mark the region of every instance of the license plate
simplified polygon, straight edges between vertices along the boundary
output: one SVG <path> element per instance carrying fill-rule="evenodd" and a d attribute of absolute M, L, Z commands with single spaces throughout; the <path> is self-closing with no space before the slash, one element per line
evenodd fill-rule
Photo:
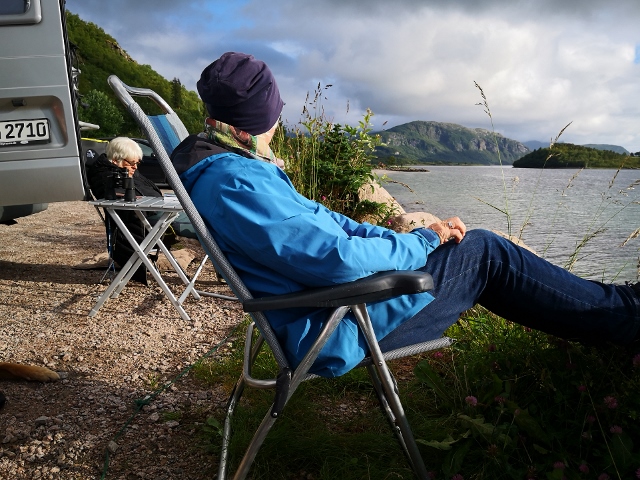
<path fill-rule="evenodd" d="M 42 119 L 21 120 L 9 121 L 0 121 L 0 146 L 24 144 L 28 144 L 36 142 L 48 142 L 50 139 L 49 119 L 44 118 Z"/>

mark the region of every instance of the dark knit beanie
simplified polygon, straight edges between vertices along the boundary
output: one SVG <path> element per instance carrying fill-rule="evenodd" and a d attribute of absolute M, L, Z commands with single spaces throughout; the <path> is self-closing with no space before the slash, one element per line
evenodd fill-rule
<path fill-rule="evenodd" d="M 284 106 L 274 77 L 267 65 L 250 55 L 233 52 L 227 52 L 204 69 L 197 84 L 199 95 L 206 105 L 210 117 L 233 126 L 253 135 L 257 135 L 267 132 L 277 121 Z"/>

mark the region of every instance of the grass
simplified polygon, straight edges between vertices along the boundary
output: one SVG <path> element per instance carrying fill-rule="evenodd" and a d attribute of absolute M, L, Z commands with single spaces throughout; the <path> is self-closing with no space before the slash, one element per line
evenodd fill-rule
<path fill-rule="evenodd" d="M 311 478 L 317 479 L 356 478 L 412 478 L 412 473 L 395 438 L 378 406 L 378 401 L 369 383 L 366 369 L 358 369 L 336 379 L 319 379 L 306 382 L 300 386 L 269 434 L 252 468 L 251 478 L 260 479 Z M 231 447 L 231 465 L 237 465 L 254 432 L 273 401 L 273 390 L 246 390 L 234 418 L 234 437 Z M 230 391 L 241 370 L 243 339 L 238 339 L 232 355 L 221 361 L 211 360 L 197 369 L 196 375 L 213 383 L 221 383 Z M 223 423 L 223 411 L 215 415 L 205 441 L 217 454 L 221 444 L 221 430 L 217 427 Z M 271 355 L 263 349 L 252 372 L 257 376 L 275 372 L 276 365 Z M 411 363 L 415 364 L 419 360 L 413 359 Z"/>
<path fill-rule="evenodd" d="M 458 341 L 448 349 L 391 363 L 409 420 L 432 478 L 461 480 L 526 479 L 640 479 L 640 357 L 623 349 L 605 346 L 598 348 L 567 342 L 504 320 L 477 306 L 467 312 L 445 333 Z M 260 450 L 250 473 L 251 479 L 410 479 L 414 476 L 381 411 L 365 370 L 359 369 L 335 379 L 304 382 L 289 402 Z M 354 168 L 345 152 L 367 152 L 368 117 L 361 123 L 362 141 L 358 144 L 358 131 L 345 129 L 337 131 L 339 149 L 320 154 L 323 140 L 335 127 L 321 116 L 307 115 L 310 138 L 298 131 L 290 144 L 283 135 L 280 152 L 289 152 L 289 160 L 306 148 L 311 161 L 305 166 L 288 165 L 291 176 L 309 182 L 308 195 L 334 207 L 342 202 L 335 190 L 323 190 L 323 170 L 344 181 L 353 210 L 353 192 L 361 173 L 368 177 L 370 172 L 360 158 Z M 234 471 L 258 425 L 273 401 L 273 391 L 247 389 L 234 418 L 234 436 L 230 448 L 230 471 Z M 230 392 L 241 371 L 243 339 L 235 338 L 222 357 L 209 359 L 194 370 L 197 376 Z M 218 456 L 225 411 L 219 410 L 206 420 L 198 440 Z M 266 350 L 260 354 L 253 373 L 273 376 L 277 365 Z M 509 230 L 512 226 L 505 183 L 505 209 Z M 321 87 L 310 105 L 318 112 Z M 340 164 L 349 167 L 337 177 L 333 172 Z M 492 118 L 482 88 L 484 110 Z"/>
<path fill-rule="evenodd" d="M 459 341 L 451 348 L 414 358 L 392 362 L 406 411 L 432 478 L 495 479 L 625 479 L 634 478 L 640 465 L 640 355 L 634 358 L 622 348 L 607 347 L 595 348 L 566 342 L 506 321 L 482 309 L 474 308 L 446 333 Z M 412 473 L 378 405 L 363 368 L 339 378 L 315 380 L 304 383 L 290 401 L 259 452 L 250 476 L 255 479 L 363 479 L 414 478 Z M 230 462 L 235 468 L 254 431 L 273 400 L 273 392 L 249 389 L 236 412 Z M 200 365 L 197 375 L 230 390 L 241 370 L 242 340 L 235 340 L 232 355 Z M 211 426 L 201 439 L 217 454 L 220 446 L 220 429 L 224 414 L 220 410 L 207 423 Z M 262 352 L 255 373 L 274 371 L 276 364 L 267 352 Z"/>

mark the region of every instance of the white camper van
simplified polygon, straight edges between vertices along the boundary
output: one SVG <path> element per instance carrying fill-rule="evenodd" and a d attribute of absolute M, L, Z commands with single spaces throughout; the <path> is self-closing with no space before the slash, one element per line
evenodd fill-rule
<path fill-rule="evenodd" d="M 65 19 L 65 0 L 0 0 L 0 222 L 42 210 L 50 202 L 85 199 L 83 164 L 81 160 L 74 80 L 77 72 L 72 67 L 71 52 L 66 34 Z"/>

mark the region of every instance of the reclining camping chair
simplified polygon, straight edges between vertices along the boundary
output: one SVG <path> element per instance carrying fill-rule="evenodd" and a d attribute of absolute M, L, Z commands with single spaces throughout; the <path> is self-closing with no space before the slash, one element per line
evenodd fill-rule
<path fill-rule="evenodd" d="M 109 84 L 116 96 L 125 106 L 149 141 L 156 157 L 161 164 L 170 163 L 169 156 L 181 141 L 188 136 L 188 131 L 176 113 L 164 99 L 154 91 L 149 89 L 131 87 L 125 84 L 116 75 L 111 75 L 108 79 Z M 200 295 L 230 300 L 238 300 L 234 297 L 195 289 L 195 283 L 206 263 L 209 256 L 205 255 L 186 289 L 177 301 L 181 304 L 192 291 L 197 299 Z M 142 97 L 150 99 L 159 109 L 161 113 L 154 115 L 148 115 L 133 97 Z"/>
<path fill-rule="evenodd" d="M 231 423 L 234 411 L 246 387 L 275 390 L 274 401 L 250 443 L 235 473 L 234 479 L 245 479 L 257 453 L 270 429 L 301 382 L 316 377 L 308 372 L 324 345 L 347 312 L 353 312 L 368 344 L 370 353 L 359 365 L 366 367 L 384 411 L 417 477 L 423 479 L 429 477 L 405 415 L 394 379 L 385 362 L 452 345 L 453 340 L 446 337 L 382 353 L 376 339 L 366 307 L 366 303 L 380 301 L 397 296 L 424 292 L 434 288 L 430 274 L 411 271 L 385 272 L 342 285 L 310 289 L 290 294 L 261 298 L 254 298 L 215 241 L 184 187 L 168 157 L 162 154 L 158 159 L 172 188 L 192 223 L 202 244 L 218 272 L 223 276 L 242 304 L 244 311 L 251 315 L 253 322 L 247 327 L 243 371 L 229 399 L 223 432 L 223 442 L 217 479 L 227 479 L 229 445 L 231 436 Z M 291 367 L 263 311 L 299 307 L 326 308 L 328 321 L 301 362 L 295 369 Z M 278 366 L 277 377 L 272 379 L 258 379 L 251 376 L 251 369 L 264 342 L 270 348 Z M 150 124 L 135 102 L 125 101 L 126 108 L 135 118 Z M 126 91 L 117 92 L 126 87 L 112 75 L 108 82 L 121 98 L 126 98 Z M 160 140 L 155 134 L 148 138 L 156 149 Z M 257 326 L 259 334 L 254 341 L 254 326 Z"/>

